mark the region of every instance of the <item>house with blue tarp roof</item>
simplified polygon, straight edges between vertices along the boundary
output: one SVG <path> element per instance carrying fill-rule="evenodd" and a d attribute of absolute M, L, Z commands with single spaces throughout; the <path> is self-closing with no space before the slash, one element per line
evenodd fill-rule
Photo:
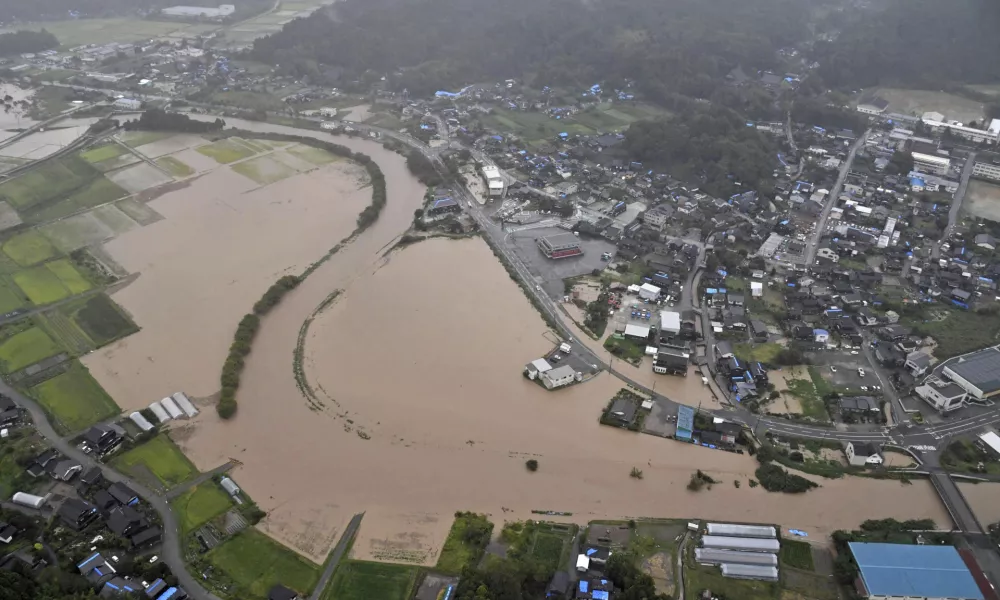
<path fill-rule="evenodd" d="M 593 578 L 589 579 L 581 579 L 577 585 L 576 598 L 586 600 L 609 600 L 614 589 L 614 585 L 610 580 L 602 578 Z"/>
<path fill-rule="evenodd" d="M 890 598 L 945 598 L 957 600 L 984 600 L 985 596 L 976 581 L 969 566 L 954 546 L 919 545 L 849 542 L 848 546 L 859 568 L 859 590 L 865 597 Z"/>
<path fill-rule="evenodd" d="M 695 409 L 689 406 L 681 405 L 678 410 L 675 438 L 679 440 L 691 441 L 693 435 L 694 423 Z"/>

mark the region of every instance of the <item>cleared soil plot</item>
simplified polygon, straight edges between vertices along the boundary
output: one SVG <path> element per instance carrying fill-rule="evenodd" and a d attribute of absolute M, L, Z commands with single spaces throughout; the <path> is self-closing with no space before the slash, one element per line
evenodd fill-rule
<path fill-rule="evenodd" d="M 14 372 L 62 352 L 62 348 L 53 341 L 41 328 L 33 327 L 5 340 L 0 346 L 0 366 L 7 373 Z"/>
<path fill-rule="evenodd" d="M 164 156 L 155 160 L 156 164 L 167 171 L 175 178 L 183 178 L 192 175 L 195 171 L 193 168 L 174 157 L 170 156 Z"/>
<path fill-rule="evenodd" d="M 144 203 L 132 198 L 128 198 L 117 203 L 115 205 L 119 210 L 137 223 L 138 225 L 143 226 L 151 224 L 160 220 L 164 217 Z"/>
<path fill-rule="evenodd" d="M 350 558 L 360 560 L 377 561 L 429 566 L 434 566 L 448 536 L 451 520 L 432 513 L 387 514 L 374 507 L 372 511 L 367 512 L 353 544 Z"/>
<path fill-rule="evenodd" d="M 96 163 L 92 165 L 100 171 L 105 173 L 138 163 L 142 160 L 140 158 L 131 153 L 127 153 L 120 156 Z"/>
<path fill-rule="evenodd" d="M 262 156 L 250 160 L 244 161 L 232 166 L 232 170 L 247 177 L 260 185 L 267 185 L 289 177 L 296 173 L 293 169 L 269 156 Z"/>
<path fill-rule="evenodd" d="M 942 114 L 949 120 L 956 120 L 966 123 L 983 118 L 984 108 L 982 103 L 949 93 L 933 91 L 883 88 L 872 91 L 890 103 L 889 111 L 905 114 L 921 115 L 925 112 L 938 112 Z"/>
<path fill-rule="evenodd" d="M 344 159 L 340 157 L 320 148 L 299 144 L 295 144 L 286 148 L 287 152 L 314 165 L 322 165 Z"/>
<path fill-rule="evenodd" d="M 190 532 L 227 512 L 234 505 L 231 498 L 215 481 L 207 481 L 189 490 L 170 503 L 179 516 L 182 532 Z"/>
<path fill-rule="evenodd" d="M 62 251 L 66 253 L 105 240 L 114 236 L 115 232 L 90 211 L 70 217 L 56 222 L 41 226 L 40 231 Z"/>
<path fill-rule="evenodd" d="M 0 201 L 0 231 L 2 231 L 16 226 L 21 224 L 22 220 L 15 209 L 10 204 L 5 201 Z"/>
<path fill-rule="evenodd" d="M 338 566 L 333 578 L 321 597 L 321 600 L 410 600 L 419 572 L 417 567 L 358 561 L 345 561 Z"/>
<path fill-rule="evenodd" d="M 148 479 L 147 472 L 156 479 L 149 483 L 168 489 L 197 475 L 198 471 L 166 434 L 161 434 L 115 457 L 111 463 L 113 467 L 141 479 Z"/>
<path fill-rule="evenodd" d="M 303 558 L 254 529 L 250 527 L 203 556 L 209 562 L 227 574 L 239 586 L 240 592 L 235 595 L 241 598 L 267 598 L 268 591 L 275 585 L 280 583 L 304 595 L 311 590 L 319 576 L 319 567 Z"/>
<path fill-rule="evenodd" d="M 114 142 L 94 147 L 80 153 L 80 157 L 90 163 L 97 163 L 113 159 L 129 152 L 128 150 L 119 144 Z"/>
<path fill-rule="evenodd" d="M 32 230 L 13 237 L 3 244 L 3 252 L 20 266 L 31 266 L 45 261 L 57 255 L 58 251 L 38 230 Z"/>
<path fill-rule="evenodd" d="M 962 211 L 971 215 L 993 221 L 1000 222 L 1000 185 L 974 179 L 969 182 L 965 198 L 963 202 Z"/>
<path fill-rule="evenodd" d="M 169 175 L 147 163 L 143 162 L 106 175 L 110 180 L 131 193 L 135 193 L 167 183 L 174 179 Z"/>
<path fill-rule="evenodd" d="M 221 164 L 228 164 L 254 155 L 256 152 L 246 145 L 240 144 L 236 138 L 227 138 L 197 148 L 198 152 L 214 159 Z"/>

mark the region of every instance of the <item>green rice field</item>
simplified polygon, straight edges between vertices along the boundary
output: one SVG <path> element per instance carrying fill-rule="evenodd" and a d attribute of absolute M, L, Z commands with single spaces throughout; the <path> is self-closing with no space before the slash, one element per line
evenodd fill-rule
<path fill-rule="evenodd" d="M 57 255 L 58 251 L 41 233 L 35 230 L 31 230 L 12 237 L 3 244 L 3 252 L 21 266 L 31 266 L 45 261 Z"/>
<path fill-rule="evenodd" d="M 120 413 L 120 409 L 81 363 L 74 361 L 67 371 L 32 388 L 30 392 L 54 419 L 56 427 L 64 433 L 79 431 L 99 422 L 112 418 Z"/>
<path fill-rule="evenodd" d="M 212 158 L 221 164 L 228 164 L 254 155 L 255 151 L 231 138 L 217 141 L 197 148 L 198 152 Z"/>
<path fill-rule="evenodd" d="M 92 284 L 72 265 L 68 259 L 60 259 L 43 265 L 19 271 L 13 275 L 13 280 L 34 305 L 43 305 L 53 303 L 73 295 L 85 292 L 92 288 Z"/>
<path fill-rule="evenodd" d="M 229 510 L 233 506 L 233 502 L 228 494 L 214 481 L 207 481 L 191 489 L 175 499 L 171 504 L 175 512 L 179 515 L 182 531 L 187 532 L 193 531 Z"/>
<path fill-rule="evenodd" d="M 78 327 L 92 340 L 96 347 L 100 347 L 120 338 L 135 332 L 139 329 L 106 294 L 96 294 L 83 301 L 76 301 L 69 306 L 61 306 L 60 310 L 65 312 Z"/>
<path fill-rule="evenodd" d="M 407 600 L 411 597 L 420 568 L 414 566 L 347 560 L 339 565 L 330 584 L 321 596 L 321 600 L 368 600 L 377 598 L 381 600 Z"/>
<path fill-rule="evenodd" d="M 166 434 L 161 434 L 115 457 L 112 462 L 113 467 L 140 479 L 147 479 L 146 472 L 150 473 L 163 488 L 170 488 L 197 475 L 198 471 L 190 461 Z"/>
<path fill-rule="evenodd" d="M 168 156 L 155 159 L 156 164 L 167 171 L 175 178 L 181 178 L 189 176 L 194 173 L 194 169 L 178 159 Z"/>
<path fill-rule="evenodd" d="M 125 148 L 119 144 L 115 143 L 109 143 L 104 145 L 99 146 L 86 150 L 80 154 L 81 158 L 90 163 L 95 163 L 100 162 L 121 156 L 127 152 Z"/>
<path fill-rule="evenodd" d="M 91 289 L 92 285 L 73 265 L 69 259 L 62 259 L 50 262 L 45 265 L 60 281 L 72 295 L 80 294 Z"/>
<path fill-rule="evenodd" d="M 0 365 L 5 372 L 12 373 L 64 351 L 43 330 L 37 327 L 32 327 L 5 340 L 0 346 Z"/>
<path fill-rule="evenodd" d="M 248 528 L 206 554 L 204 558 L 231 578 L 239 589 L 234 592 L 234 597 L 265 599 L 273 586 L 279 583 L 296 591 L 304 596 L 313 588 L 319 576 L 318 566 L 252 528 Z"/>

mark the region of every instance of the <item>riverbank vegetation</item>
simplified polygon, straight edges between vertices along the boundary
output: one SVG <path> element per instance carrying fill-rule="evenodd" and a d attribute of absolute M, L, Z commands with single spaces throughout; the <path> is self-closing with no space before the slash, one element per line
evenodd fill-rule
<path fill-rule="evenodd" d="M 445 542 L 436 566 L 437 570 L 455 574 L 460 573 L 467 567 L 477 564 L 482 556 L 489 541 L 493 530 L 493 524 L 483 515 L 470 512 L 456 512 L 455 520 Z"/>
<path fill-rule="evenodd" d="M 141 130 L 150 131 L 164 131 L 190 133 L 205 133 L 222 130 L 226 123 L 219 117 L 214 121 L 204 121 L 192 119 L 187 115 L 163 110 L 158 108 L 149 108 L 142 113 L 139 118 L 127 121 L 123 124 L 123 128 L 127 131 Z"/>

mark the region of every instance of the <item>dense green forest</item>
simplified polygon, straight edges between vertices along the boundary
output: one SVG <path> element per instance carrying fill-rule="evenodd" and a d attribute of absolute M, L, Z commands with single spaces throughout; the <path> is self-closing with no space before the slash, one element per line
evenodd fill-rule
<path fill-rule="evenodd" d="M 57 47 L 60 43 L 55 36 L 44 29 L 40 31 L 18 31 L 4 34 L 0 34 L 0 56 L 5 56 L 13 54 L 28 53 L 35 53 Z"/>
<path fill-rule="evenodd" d="M 1000 80 L 1000 35 L 995 31 L 1000 20 L 1000 4 L 995 0 L 953 0 L 943 3 L 938 0 L 884 0 L 881 6 L 873 10 L 846 11 L 839 16 L 841 34 L 835 41 L 818 43 L 811 54 L 820 63 L 819 74 L 832 87 L 866 87 L 881 84 L 900 84 L 931 89 L 941 89 L 944 83 L 994 83 Z"/>
<path fill-rule="evenodd" d="M 579 0 L 508 0 L 501 2 L 458 0 L 343 0 L 330 9 L 290 23 L 280 32 L 255 42 L 253 57 L 321 80 L 325 65 L 342 67 L 348 77 L 360 77 L 369 69 L 377 76 L 387 75 L 394 86 L 422 95 L 481 81 L 515 78 L 537 86 L 562 84 L 587 87 L 598 82 L 612 85 L 625 79 L 635 79 L 649 97 L 664 100 L 674 93 L 707 99 L 731 69 L 739 64 L 750 73 L 778 65 L 775 49 L 801 41 L 809 32 L 804 26 L 816 5 L 837 4 L 840 0 L 614 0 L 583 2 Z"/>
<path fill-rule="evenodd" d="M 635 123 L 626 131 L 626 147 L 631 158 L 643 162 L 646 166 L 668 168 L 673 175 L 683 180 L 697 182 L 708 192 L 724 197 L 738 191 L 755 190 L 766 184 L 773 176 L 777 150 L 773 141 L 755 129 L 746 127 L 745 120 L 731 110 L 711 105 L 693 109 L 669 119 L 659 119 Z"/>
<path fill-rule="evenodd" d="M 54 20 L 82 17 L 116 17 L 155 14 L 162 8 L 179 5 L 209 7 L 218 7 L 224 0 L 36 0 L 0 0 L 0 22 Z M 274 6 L 272 0 L 239 0 L 235 2 L 236 10 L 231 19 L 245 18 Z"/>

